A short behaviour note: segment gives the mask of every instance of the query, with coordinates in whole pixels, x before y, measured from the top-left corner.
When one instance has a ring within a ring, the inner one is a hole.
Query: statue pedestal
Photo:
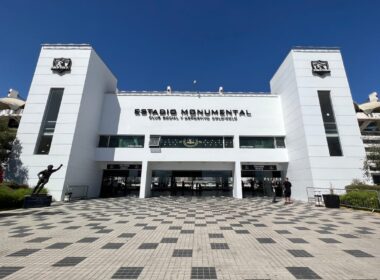
[[[24,198],[24,203],[23,207],[26,208],[45,207],[47,207],[51,205],[52,200],[52,196],[50,195],[43,194],[39,194],[37,195],[26,195]]]

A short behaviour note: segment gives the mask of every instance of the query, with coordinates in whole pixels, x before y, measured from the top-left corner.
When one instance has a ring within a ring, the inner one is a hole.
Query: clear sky
[[[353,96],[356,101],[363,102],[371,91],[380,91],[380,0],[319,0],[237,1],[198,0],[146,1],[54,0],[16,0],[8,1],[0,1],[0,96],[5,96],[9,88],[18,89],[23,97],[27,95],[42,43],[90,43],[118,78],[118,88],[122,90],[163,90],[170,84],[173,90],[193,90],[192,80],[198,80],[197,91],[216,91],[220,85],[227,91],[269,91],[269,81],[292,46],[339,46],[342,52]]]

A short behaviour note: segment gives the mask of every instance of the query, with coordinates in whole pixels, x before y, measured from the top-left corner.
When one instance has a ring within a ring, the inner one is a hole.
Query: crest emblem
[[[53,63],[51,70],[52,70],[55,72],[62,73],[70,71],[71,69],[72,62],[70,58],[54,58]]]
[[[311,61],[312,71],[314,73],[318,75],[322,75],[327,74],[331,72],[329,68],[329,65],[327,61],[323,61],[320,60],[316,61]]]
[[[188,138],[183,140],[183,144],[185,147],[192,148],[198,146],[199,142],[197,139]]]

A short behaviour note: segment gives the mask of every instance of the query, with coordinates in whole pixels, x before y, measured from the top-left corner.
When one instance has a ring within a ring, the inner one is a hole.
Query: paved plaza
[[[0,212],[0,279],[155,279],[346,279],[380,279],[380,214],[342,209],[317,208],[310,204],[298,202],[287,206],[281,202],[274,204],[265,199],[248,198],[241,200],[231,198],[161,197],[148,199],[128,198],[94,199],[30,210],[17,210]]]

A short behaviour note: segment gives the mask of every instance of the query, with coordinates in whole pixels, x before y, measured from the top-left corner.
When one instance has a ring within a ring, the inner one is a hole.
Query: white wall
[[[338,50],[292,50],[278,70],[271,81],[271,91],[280,95],[283,106],[285,127],[288,141],[289,161],[288,176],[294,184],[295,196],[301,199],[306,199],[306,192],[301,191],[307,186],[322,187],[329,187],[330,183],[336,188],[342,188],[356,178],[362,178],[362,164],[365,154],[355,113],[352,98],[341,55]],[[327,90],[331,92],[331,97],[343,153],[343,157],[330,157],[317,92],[319,90]],[[314,60],[328,61],[332,73],[323,77],[312,74],[311,63]]]
[[[99,196],[102,174],[95,160],[95,155],[96,149],[99,139],[98,132],[102,111],[103,99],[106,92],[115,92],[117,80],[93,49],[91,52],[87,75],[85,83],[75,130],[74,138],[72,144],[68,167],[64,186],[87,185],[89,190],[88,197],[95,197]]]
[[[199,161],[218,162],[233,162],[237,160],[251,162],[288,162],[286,149],[239,149],[239,136],[285,136],[281,107],[278,96],[272,95],[241,95],[233,94],[205,96],[177,94],[173,95],[149,95],[142,93],[121,95],[111,94],[105,95],[101,124],[99,134],[107,135],[120,134],[128,134],[145,135],[145,148],[118,148],[114,149],[106,148],[98,148],[96,159],[100,161],[139,161],[143,160],[154,161],[185,161],[194,162]],[[135,116],[135,108],[170,109],[177,109],[177,113],[182,109],[230,109],[247,110],[252,113],[252,117],[238,117],[238,121],[189,121],[181,120],[177,121],[151,120],[146,116]],[[162,148],[160,153],[151,152],[148,145],[150,135],[198,135],[221,136],[234,136],[234,148],[214,149],[186,149]]]
[[[22,162],[29,170],[29,185],[34,186],[38,180],[37,173],[45,168],[49,164],[56,166],[62,163],[64,165],[62,169],[52,175],[49,182],[46,186],[55,199],[60,200],[67,170],[71,148],[84,87],[91,51],[91,47],[85,46],[71,46],[67,47],[63,46],[43,46],[38,61],[19,128],[16,136],[20,139],[23,149],[21,157]],[[35,155],[34,152],[38,135],[40,131],[41,124],[50,90],[52,87],[59,88],[64,88],[63,96],[50,151],[48,155]],[[72,66],[71,73],[60,75],[51,71],[53,58],[67,57],[72,59]]]

